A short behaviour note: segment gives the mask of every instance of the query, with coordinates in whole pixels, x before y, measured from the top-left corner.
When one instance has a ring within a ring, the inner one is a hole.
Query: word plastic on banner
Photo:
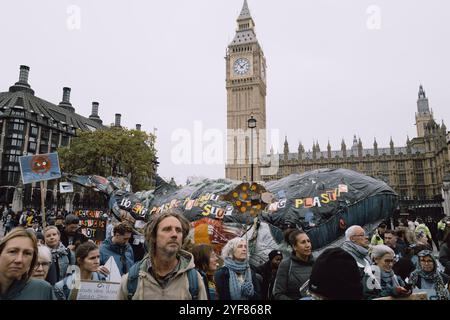
[[[19,160],[22,178],[24,184],[30,184],[28,183],[43,181],[57,179],[61,177],[61,172],[59,164],[58,153],[49,153],[47,154],[40,154],[28,156],[21,156]]]

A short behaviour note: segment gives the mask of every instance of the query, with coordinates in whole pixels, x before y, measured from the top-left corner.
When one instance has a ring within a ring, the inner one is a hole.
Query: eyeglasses
[[[51,262],[37,262],[35,266],[35,269],[38,269],[41,265],[44,268],[48,268],[51,264]]]
[[[366,237],[366,235],[364,234],[361,234],[357,235],[352,235],[355,237]]]
[[[429,264],[431,264],[435,262],[432,260],[420,260],[420,263]]]

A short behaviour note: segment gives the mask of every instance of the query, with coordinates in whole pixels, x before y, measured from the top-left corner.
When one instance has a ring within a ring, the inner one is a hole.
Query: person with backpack
[[[80,281],[105,281],[106,279],[105,275],[101,272],[100,261],[100,255],[98,246],[94,243],[89,241],[78,246],[75,251],[76,265],[75,271],[67,276],[56,284],[54,288],[55,295],[58,300],[76,300],[76,297],[71,296],[72,290],[76,288]]]
[[[145,229],[145,239],[147,247],[149,251],[142,260],[131,267],[128,273],[122,276],[121,285],[118,296],[118,300],[207,300],[206,290],[201,275],[195,268],[194,259],[192,254],[182,249],[182,246],[188,236],[190,228],[189,222],[182,216],[175,211],[170,210],[154,217],[152,221]]]

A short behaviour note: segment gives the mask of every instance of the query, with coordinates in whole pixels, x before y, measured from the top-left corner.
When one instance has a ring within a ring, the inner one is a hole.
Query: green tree
[[[85,175],[98,175],[106,177],[111,176],[126,176],[131,175],[131,184],[134,192],[151,188],[154,180],[156,158],[155,139],[155,135],[140,131],[113,127],[106,129],[89,132],[82,132],[71,140],[70,146],[58,149],[61,167],[62,171],[66,173]]]

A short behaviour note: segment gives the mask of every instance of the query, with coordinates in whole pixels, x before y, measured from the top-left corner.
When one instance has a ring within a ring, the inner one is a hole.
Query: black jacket
[[[231,300],[229,285],[229,281],[230,275],[228,267],[224,266],[217,270],[214,276],[218,298],[218,300]],[[251,271],[252,281],[254,288],[254,295],[249,300],[260,300],[260,291],[261,289],[255,273],[252,269]]]
[[[72,243],[69,244],[69,235],[67,235],[66,231],[63,229],[61,233],[60,241],[62,242],[65,247],[67,247],[71,244],[78,245],[87,241],[88,241],[88,239],[85,235],[81,233],[80,229],[78,229],[73,237],[74,237]]]
[[[268,261],[264,263],[255,268],[256,272],[261,275],[262,279],[261,288],[261,298],[270,300],[272,297],[272,292],[276,276],[276,275],[277,274],[272,272],[271,261]]]
[[[439,260],[441,263],[445,268],[445,273],[450,276],[450,250],[447,244],[448,243],[445,243],[441,245],[439,255]]]
[[[303,297],[300,292],[300,289],[305,282],[309,280],[314,262],[314,259],[311,254],[309,262],[304,262],[296,257],[295,254],[291,254],[291,256],[281,262],[277,272],[273,290],[273,299],[278,300],[297,300]]]

